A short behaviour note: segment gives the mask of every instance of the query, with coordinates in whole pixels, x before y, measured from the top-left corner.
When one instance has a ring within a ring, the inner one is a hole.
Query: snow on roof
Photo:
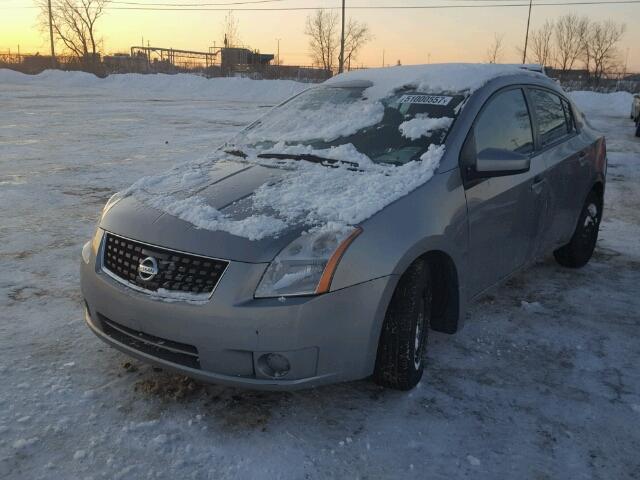
[[[379,99],[384,98],[400,88],[411,86],[426,93],[459,92],[471,92],[478,89],[491,80],[500,76],[518,74],[538,75],[529,69],[523,69],[522,66],[493,64],[430,64],[422,65],[401,66],[351,71],[336,76],[326,81],[324,85],[341,85],[345,82],[368,81],[374,84],[365,91],[370,99]]]

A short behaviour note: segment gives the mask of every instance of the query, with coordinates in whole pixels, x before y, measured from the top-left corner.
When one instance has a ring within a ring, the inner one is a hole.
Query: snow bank
[[[366,93],[369,99],[379,99],[387,97],[394,91],[407,86],[412,86],[425,93],[464,92],[471,92],[478,89],[490,80],[500,76],[516,74],[540,75],[540,74],[512,65],[482,64],[431,64],[427,65],[419,65],[359,70],[338,75],[326,81],[328,85],[349,81],[371,81],[374,85],[367,89]]]
[[[568,94],[583,113],[590,114],[620,117],[629,115],[633,97],[632,93],[626,92],[602,93],[587,91],[575,91]]]
[[[54,85],[58,88],[83,89],[98,89],[102,92],[118,91],[118,93],[146,97],[160,96],[165,97],[219,99],[238,101],[279,102],[308,88],[308,84],[287,80],[253,80],[245,78],[207,78],[189,74],[114,74],[103,79],[84,72],[70,72],[55,70],[47,70],[37,75],[28,75],[5,69],[0,69],[0,83],[14,85]]]

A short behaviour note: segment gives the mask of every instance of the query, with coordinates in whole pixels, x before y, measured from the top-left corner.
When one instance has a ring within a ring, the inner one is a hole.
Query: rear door
[[[575,224],[588,191],[591,178],[591,167],[595,153],[594,147],[584,140],[578,134],[572,109],[568,101],[556,93],[545,89],[529,87],[527,91],[534,115],[534,122],[537,126],[537,137],[539,156],[544,162],[546,166],[545,178],[549,185],[550,200],[549,213],[549,223],[546,227],[541,245],[541,253],[568,242],[575,228]]]
[[[531,157],[531,166],[528,172],[506,176],[500,176],[465,182],[469,228],[469,283],[474,295],[500,280],[527,262],[533,254],[544,215],[542,201],[546,188],[542,174],[545,168],[544,160],[534,157],[534,141],[532,123],[524,91],[520,88],[510,88],[496,93],[486,102],[475,121],[465,145],[474,144],[472,158],[489,147],[512,151]]]

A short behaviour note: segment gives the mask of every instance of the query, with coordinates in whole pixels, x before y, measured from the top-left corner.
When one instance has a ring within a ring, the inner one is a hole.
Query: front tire
[[[429,267],[426,261],[418,260],[412,264],[400,279],[387,310],[379,342],[373,381],[382,386],[399,390],[411,390],[422,378],[424,367],[424,359],[431,317],[432,291]]]
[[[599,231],[599,227],[602,216],[603,203],[601,197],[596,191],[592,190],[589,194],[582,209],[575,231],[569,243],[553,252],[556,260],[560,265],[571,268],[580,268],[587,264],[591,257],[595,248]]]

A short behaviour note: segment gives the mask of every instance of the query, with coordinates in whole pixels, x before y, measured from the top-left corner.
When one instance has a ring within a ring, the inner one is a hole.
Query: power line
[[[516,1],[518,0],[454,0],[473,2],[468,4],[436,5],[409,5],[350,6],[349,10],[413,10],[446,9],[485,8],[499,8],[528,7],[530,3],[506,3],[508,1]],[[110,10],[149,11],[181,11],[185,12],[214,11],[228,11],[229,8],[190,7],[184,8],[176,6],[161,7],[131,6],[120,7],[107,5],[103,8]],[[231,9],[236,12],[263,12],[274,11],[278,12],[287,11],[334,10],[338,10],[342,7],[311,6],[307,7],[259,7],[237,8]],[[590,1],[586,1],[533,3],[533,6],[544,7],[542,6],[605,5],[640,4],[640,0],[616,0],[608,1],[596,0]],[[37,6],[18,6],[14,7],[0,7],[5,9],[12,8],[41,8]],[[504,1],[504,3],[482,3],[486,1],[500,2]]]
[[[153,7],[154,6],[165,6],[169,7],[173,6],[180,7],[195,7],[218,6],[232,6],[237,5],[258,4],[282,2],[287,0],[252,0],[228,2],[208,3],[151,3],[131,1],[126,1],[110,0],[109,3],[110,4],[136,5]]]
[[[348,8],[351,10],[411,10],[434,9],[477,8],[496,8],[519,7],[528,7],[530,3],[508,3],[448,5],[424,5],[402,6],[397,5],[363,6],[352,6]],[[569,2],[556,2],[534,3],[533,6],[560,6],[583,5],[604,5],[627,4],[640,4],[640,0],[622,0],[604,1],[598,0],[590,1]],[[304,11],[324,9],[327,10],[338,10],[342,7],[332,7],[316,6],[314,7],[272,7],[266,8],[258,7],[233,9],[237,12],[246,11]],[[106,7],[115,10],[147,10],[160,11],[164,10],[175,11],[184,9],[176,8],[166,8],[156,7],[152,8],[136,7]],[[227,8],[188,8],[183,11],[227,11]],[[481,0],[484,1],[502,1],[500,0]],[[470,0],[480,3],[480,0]],[[506,2],[511,0],[502,0]]]

